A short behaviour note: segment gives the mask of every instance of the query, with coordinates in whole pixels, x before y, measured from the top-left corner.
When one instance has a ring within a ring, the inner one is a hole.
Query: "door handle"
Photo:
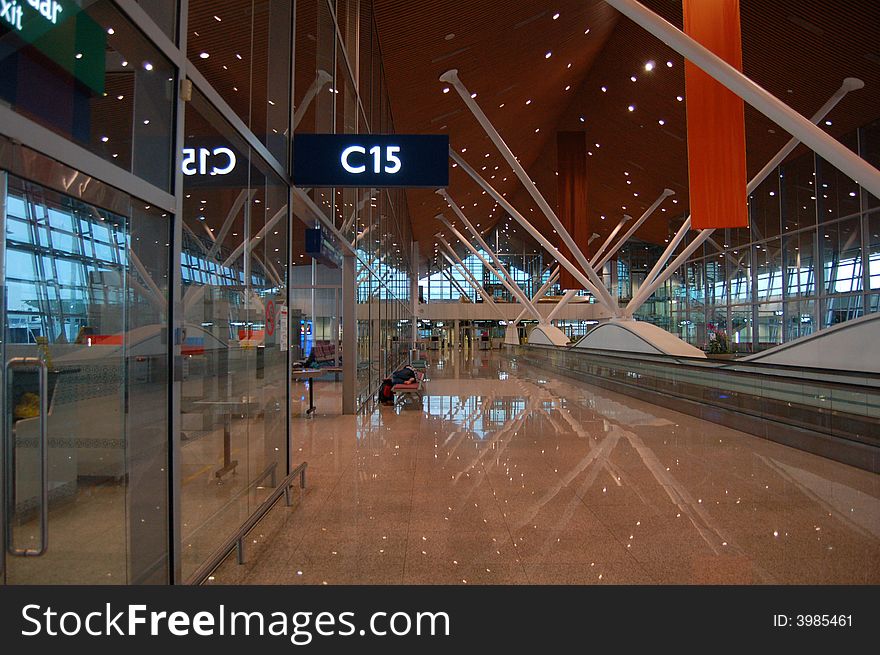
[[[7,374],[10,369],[37,369],[39,382],[39,440],[40,464],[40,548],[16,548],[13,543],[11,526],[7,525],[7,552],[11,555],[25,557],[34,557],[43,555],[48,550],[48,424],[47,420],[48,410],[48,367],[43,359],[36,357],[18,357],[9,359],[6,363]],[[14,511],[15,493],[14,495],[15,475],[13,460],[14,436],[10,410],[7,415],[8,450],[6,459],[8,468],[6,477],[8,488],[7,498],[10,505],[6,514],[9,521]]]

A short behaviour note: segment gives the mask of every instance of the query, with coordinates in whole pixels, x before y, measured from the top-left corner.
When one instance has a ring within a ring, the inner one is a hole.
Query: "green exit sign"
[[[104,93],[106,36],[103,29],[81,10],[80,6],[70,0],[0,0],[0,24],[16,34],[22,41],[31,44],[98,94]]]

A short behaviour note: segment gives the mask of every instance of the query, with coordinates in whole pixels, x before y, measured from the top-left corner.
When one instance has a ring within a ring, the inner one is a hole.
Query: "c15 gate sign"
[[[447,135],[297,134],[294,136],[293,165],[293,183],[300,187],[417,187],[438,188],[448,186],[449,176],[448,158],[449,140]]]

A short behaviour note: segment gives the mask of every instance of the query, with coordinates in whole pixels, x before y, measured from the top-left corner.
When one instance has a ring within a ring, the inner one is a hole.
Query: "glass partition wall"
[[[394,132],[369,1],[287,0],[121,2],[96,0],[71,13],[63,27],[29,43],[4,22],[0,119],[0,312],[3,322],[2,531],[7,550],[0,564],[0,581],[8,583],[183,583],[196,581],[221,544],[241,526],[295,464],[303,400],[290,364],[320,350],[326,366],[345,363],[342,261],[316,261],[305,250],[305,230],[320,227],[337,248],[354,256],[358,306],[352,309],[357,404],[371,400],[376,385],[406,358],[412,338],[410,291],[412,235],[404,192],[383,190],[297,190],[290,186],[291,135],[295,132]],[[70,39],[96,46],[79,50],[67,46]]]

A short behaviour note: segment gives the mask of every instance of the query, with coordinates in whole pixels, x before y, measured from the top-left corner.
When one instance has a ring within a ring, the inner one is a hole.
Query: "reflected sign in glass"
[[[0,36],[8,47],[19,48],[15,42],[5,38],[8,33],[35,47],[57,64],[74,76],[97,94],[104,93],[105,77],[106,35],[103,29],[72,0],[0,0]]]
[[[296,134],[294,138],[293,161],[293,181],[296,186],[305,187],[420,187],[435,188],[448,186],[449,176],[448,158],[449,138],[445,135]]]

